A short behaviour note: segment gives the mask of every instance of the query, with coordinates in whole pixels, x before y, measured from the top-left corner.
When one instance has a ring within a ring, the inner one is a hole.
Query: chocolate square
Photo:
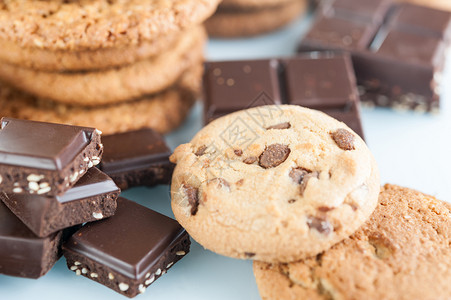
[[[44,237],[62,229],[87,222],[95,221],[101,219],[112,216],[116,208],[116,200],[121,190],[114,184],[113,180],[96,168],[91,168],[87,172],[76,184],[62,196],[49,197],[37,195],[6,193],[0,192],[0,198],[18,218],[38,236]]]
[[[357,1],[353,0],[333,0],[324,5],[323,10],[327,15],[339,17],[347,19],[354,19],[369,23],[382,23],[389,8],[392,3],[392,0],[361,0]]]
[[[314,23],[310,30],[305,37],[301,46],[306,46],[309,48],[317,50],[332,49],[366,49],[372,41],[377,31],[377,26],[370,23],[360,21],[356,19],[346,19],[334,17],[319,16]]]
[[[402,3],[395,11],[391,19],[391,23],[394,28],[405,31],[426,36],[429,36],[447,40],[451,39],[451,12],[439,10],[427,7],[424,7],[407,3]]]
[[[133,297],[145,291],[148,286],[165,273],[179,260],[189,252],[190,239],[187,233],[176,221],[124,198],[119,197],[117,201],[118,205],[115,216],[96,222],[87,224],[72,236],[63,246],[63,251],[66,258],[68,267],[78,275],[82,275],[100,283],[128,297]]]
[[[104,147],[104,153],[99,168],[110,176],[122,190],[135,186],[152,186],[158,184],[169,184],[174,166],[169,160],[171,151],[165,142],[163,136],[151,129],[142,129],[138,130],[103,136],[102,140]]]
[[[62,232],[55,233],[43,238],[39,238],[20,221],[0,200],[0,274],[12,276],[31,278],[38,278],[46,274],[53,266],[60,257],[58,248],[62,239]]]
[[[204,75],[204,99],[206,99],[209,110],[205,112],[205,121],[208,122],[218,117],[231,112],[245,108],[262,105],[259,98],[264,94],[267,98],[267,104],[281,104],[281,100],[280,89],[278,79],[278,62],[274,60],[253,60],[246,63],[229,61],[230,62],[221,62],[207,63]]]
[[[2,118],[0,132],[0,180],[3,192],[26,193],[44,195],[61,195],[75,183],[81,175],[94,165],[100,162],[102,151],[102,147],[100,143],[100,132],[94,128],[30,121],[8,118]]]

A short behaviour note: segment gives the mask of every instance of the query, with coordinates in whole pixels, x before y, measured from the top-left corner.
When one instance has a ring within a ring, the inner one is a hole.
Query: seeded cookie
[[[21,89],[41,98],[47,98],[58,102],[88,106],[94,106],[121,102],[159,92],[173,85],[186,69],[200,63],[203,59],[203,53],[206,36],[203,26],[199,26],[189,31],[169,50],[149,59],[137,62],[133,64],[117,68],[111,68],[106,70],[87,72],[42,72],[5,63],[0,63],[0,79],[11,85]]]
[[[282,27],[292,21],[305,11],[307,6],[307,1],[303,0],[293,0],[289,1],[284,1],[281,4],[265,6],[262,5],[249,8],[240,9],[233,6],[221,6],[216,13],[205,22],[206,27],[209,35],[215,37],[240,37],[256,35],[275,30]]]
[[[271,262],[289,262],[320,253],[350,235],[365,222],[376,206],[379,189],[379,174],[374,158],[361,138],[344,124],[320,112],[296,106],[264,106],[237,112],[215,120],[200,131],[190,143],[178,146],[170,160],[177,164],[173,175],[171,191],[173,211],[177,219],[193,238],[206,248],[223,255],[238,258],[247,258]]]
[[[149,127],[154,129],[161,133],[169,132],[179,126],[184,120],[198,96],[203,68],[200,63],[185,73],[175,85],[166,90],[156,94],[138,99],[113,105],[91,107],[83,107],[75,105],[67,105],[34,97],[0,83],[0,116],[8,116],[17,118],[56,123],[60,123],[84,126],[93,126],[100,129],[103,133],[108,134],[127,131]]]
[[[172,34],[201,23],[214,12],[220,0],[81,0],[77,1],[55,0],[38,1],[32,0],[23,0],[21,1],[0,1],[0,40],[11,41],[24,48],[34,48],[52,50],[78,51],[137,45],[144,41],[150,41],[165,34]]]
[[[378,206],[368,221],[353,235],[321,254],[295,263],[285,264],[269,264],[261,262],[254,262],[254,272],[261,296],[263,300],[308,299],[392,299],[400,300],[423,299],[451,299],[451,205],[413,190],[392,185],[387,185],[381,189]]]

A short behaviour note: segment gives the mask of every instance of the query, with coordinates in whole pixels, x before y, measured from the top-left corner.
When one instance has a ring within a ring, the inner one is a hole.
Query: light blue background
[[[367,141],[377,160],[380,168],[382,183],[393,183],[417,189],[451,202],[451,107],[450,87],[451,79],[449,74],[445,76],[442,114],[437,116],[423,115],[409,112],[401,113],[386,109],[363,110],[363,121]],[[149,287],[145,293],[136,299],[215,299],[219,300],[244,299],[260,299],[252,272],[252,262],[226,258],[207,251],[194,242],[190,254],[180,261],[165,275]],[[95,300],[104,299],[113,300],[126,298],[99,284],[75,274],[67,269],[63,258],[47,275],[38,280],[15,278],[0,275],[0,300],[27,300],[34,299],[57,300]],[[213,60],[293,55],[298,39],[307,28],[308,20],[299,20],[283,30],[267,36],[245,40],[211,41],[208,46],[208,58]],[[125,192],[124,196],[172,217],[168,187],[162,186],[154,188],[138,188]],[[201,128],[201,105],[198,104],[182,127],[166,137],[172,148],[189,140]]]

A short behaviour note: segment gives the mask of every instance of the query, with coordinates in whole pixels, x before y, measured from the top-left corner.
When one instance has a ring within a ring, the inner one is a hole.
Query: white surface
[[[451,202],[451,105],[450,88],[451,76],[447,75],[448,86],[444,87],[447,97],[444,96],[442,113],[438,116],[420,115],[413,113],[400,113],[385,109],[363,110],[363,120],[367,141],[379,164],[383,184],[388,182],[414,188]],[[149,287],[145,294],[136,299],[215,299],[219,300],[244,299],[252,300],[260,298],[252,272],[251,262],[222,257],[205,250],[194,242],[190,253],[173,267],[168,273]],[[75,274],[67,269],[63,258],[47,275],[38,280],[15,278],[0,275],[0,300],[28,300],[32,299],[59,300],[126,299],[126,298],[99,284]],[[208,57],[215,60],[289,55],[294,53],[295,46],[301,34],[305,29],[305,22],[297,22],[280,32],[259,38],[237,41],[213,41],[209,44]],[[125,192],[124,196],[165,214],[173,217],[170,207],[169,191],[167,185],[154,188],[138,188]],[[188,141],[201,128],[201,106],[197,105],[183,127],[167,137],[171,148]]]

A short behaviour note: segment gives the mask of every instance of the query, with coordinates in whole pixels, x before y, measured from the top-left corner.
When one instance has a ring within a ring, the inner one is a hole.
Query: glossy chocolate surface
[[[363,132],[360,117],[359,98],[356,87],[356,82],[352,65],[349,55],[312,52],[303,56],[289,58],[251,61],[211,62],[207,63],[207,71],[204,75],[205,122],[207,123],[225,114],[255,106],[271,104],[292,104],[320,110],[346,123],[358,134],[363,137]],[[241,84],[226,87],[216,81],[217,75],[212,73],[226,74],[228,78]],[[252,86],[252,93],[241,87]],[[249,66],[259,66],[254,69]]]
[[[55,239],[59,239],[60,235],[54,234],[45,238],[40,238],[33,234],[6,206],[0,200],[0,274],[4,274],[14,276],[33,278],[37,278],[41,276],[46,272],[45,268],[46,264],[52,264],[52,262],[46,262],[46,256],[50,258],[46,251],[57,251],[49,247]],[[57,243],[53,243],[55,247]]]
[[[48,123],[31,121],[8,118],[2,118],[1,122],[0,139],[0,164],[19,166],[50,170],[61,170],[67,164],[76,157],[83,148],[89,144],[92,134],[95,129],[75,126]]]
[[[104,146],[104,154],[100,165],[100,169],[109,174],[111,174],[150,167],[155,164],[170,164],[169,159],[171,152],[161,135],[151,129],[142,129],[140,130],[132,131],[110,135],[106,135],[102,137],[102,142]]]
[[[144,277],[146,273],[161,256],[168,250],[169,245],[185,233],[184,229],[174,220],[124,198],[119,197],[116,213],[113,217],[86,225],[71,237],[69,241],[64,245],[63,249],[67,249],[84,256],[110,268],[130,278],[138,279]]]
[[[299,52],[312,51],[342,51],[351,52],[362,101],[382,106],[392,106],[399,109],[414,109],[420,112],[435,111],[439,108],[440,80],[445,62],[445,50],[451,41],[451,13],[413,4],[402,3],[398,4],[388,0],[337,0],[329,2],[323,6],[299,47]]]

